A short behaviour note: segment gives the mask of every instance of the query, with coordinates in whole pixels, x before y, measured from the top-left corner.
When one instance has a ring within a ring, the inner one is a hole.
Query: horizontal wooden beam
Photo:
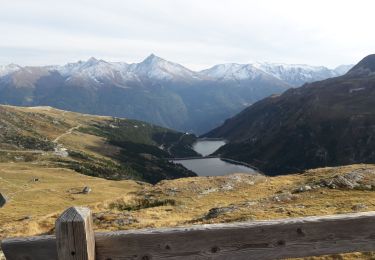
[[[56,237],[51,235],[42,236],[22,238],[18,238],[6,239],[1,242],[1,247],[5,255],[7,260],[24,260],[28,259],[32,260],[41,259],[41,260],[45,259],[58,260],[57,254]]]
[[[375,212],[358,213],[316,217],[311,217],[238,223],[202,225],[174,228],[139,230],[102,233],[95,233],[96,255],[96,260],[121,259],[221,259],[279,259],[293,257],[301,257],[364,251],[375,251]],[[8,260],[39,260],[48,259],[53,260],[57,259],[56,246],[56,239],[52,236],[17,239],[7,239],[2,242],[2,248]]]

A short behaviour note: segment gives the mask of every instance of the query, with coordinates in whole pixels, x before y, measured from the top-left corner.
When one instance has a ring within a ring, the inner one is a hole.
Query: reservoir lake
[[[234,163],[224,160],[214,157],[216,158],[202,158],[171,160],[175,163],[179,163],[188,169],[194,172],[199,176],[221,176],[230,174],[235,173],[247,173],[251,174],[256,172],[255,170],[249,167],[240,164]],[[192,146],[195,151],[203,156],[209,156],[222,146],[226,144],[224,140],[212,140],[202,139],[204,140],[199,140]]]

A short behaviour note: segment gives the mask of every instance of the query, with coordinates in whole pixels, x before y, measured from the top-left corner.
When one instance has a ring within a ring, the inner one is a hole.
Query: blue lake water
[[[253,169],[245,166],[224,161],[219,158],[205,158],[203,159],[175,160],[173,162],[182,164],[183,166],[201,176],[219,176],[226,175],[234,173],[247,173],[251,174],[257,172]],[[208,140],[202,140],[197,142],[193,145],[193,149],[204,156],[208,156],[214,152],[219,148],[225,144],[225,141],[217,140],[212,141]]]

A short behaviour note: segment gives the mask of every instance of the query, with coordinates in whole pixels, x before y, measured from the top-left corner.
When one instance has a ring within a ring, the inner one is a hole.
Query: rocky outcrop
[[[216,218],[227,213],[233,212],[235,210],[239,208],[234,206],[229,206],[229,207],[211,208],[208,213],[204,216],[204,219],[207,220],[211,219]]]
[[[370,190],[375,189],[375,171],[371,169],[359,169],[342,175],[336,175],[330,178],[320,180],[317,184],[322,187],[326,187],[334,189],[338,188],[339,189],[351,189]]]

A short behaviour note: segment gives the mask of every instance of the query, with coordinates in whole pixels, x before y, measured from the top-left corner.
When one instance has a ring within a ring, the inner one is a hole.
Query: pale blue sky
[[[194,0],[107,0],[103,1],[85,0],[0,0],[0,64],[16,63],[26,65],[61,64],[94,56],[102,59],[115,61],[138,62],[151,53],[182,64],[192,69],[202,69],[218,63],[232,62],[245,63],[255,61],[263,61],[293,63],[301,63],[334,67],[340,64],[355,63],[365,55],[375,52],[375,34],[373,33],[375,1],[370,0],[342,1],[334,0]]]

